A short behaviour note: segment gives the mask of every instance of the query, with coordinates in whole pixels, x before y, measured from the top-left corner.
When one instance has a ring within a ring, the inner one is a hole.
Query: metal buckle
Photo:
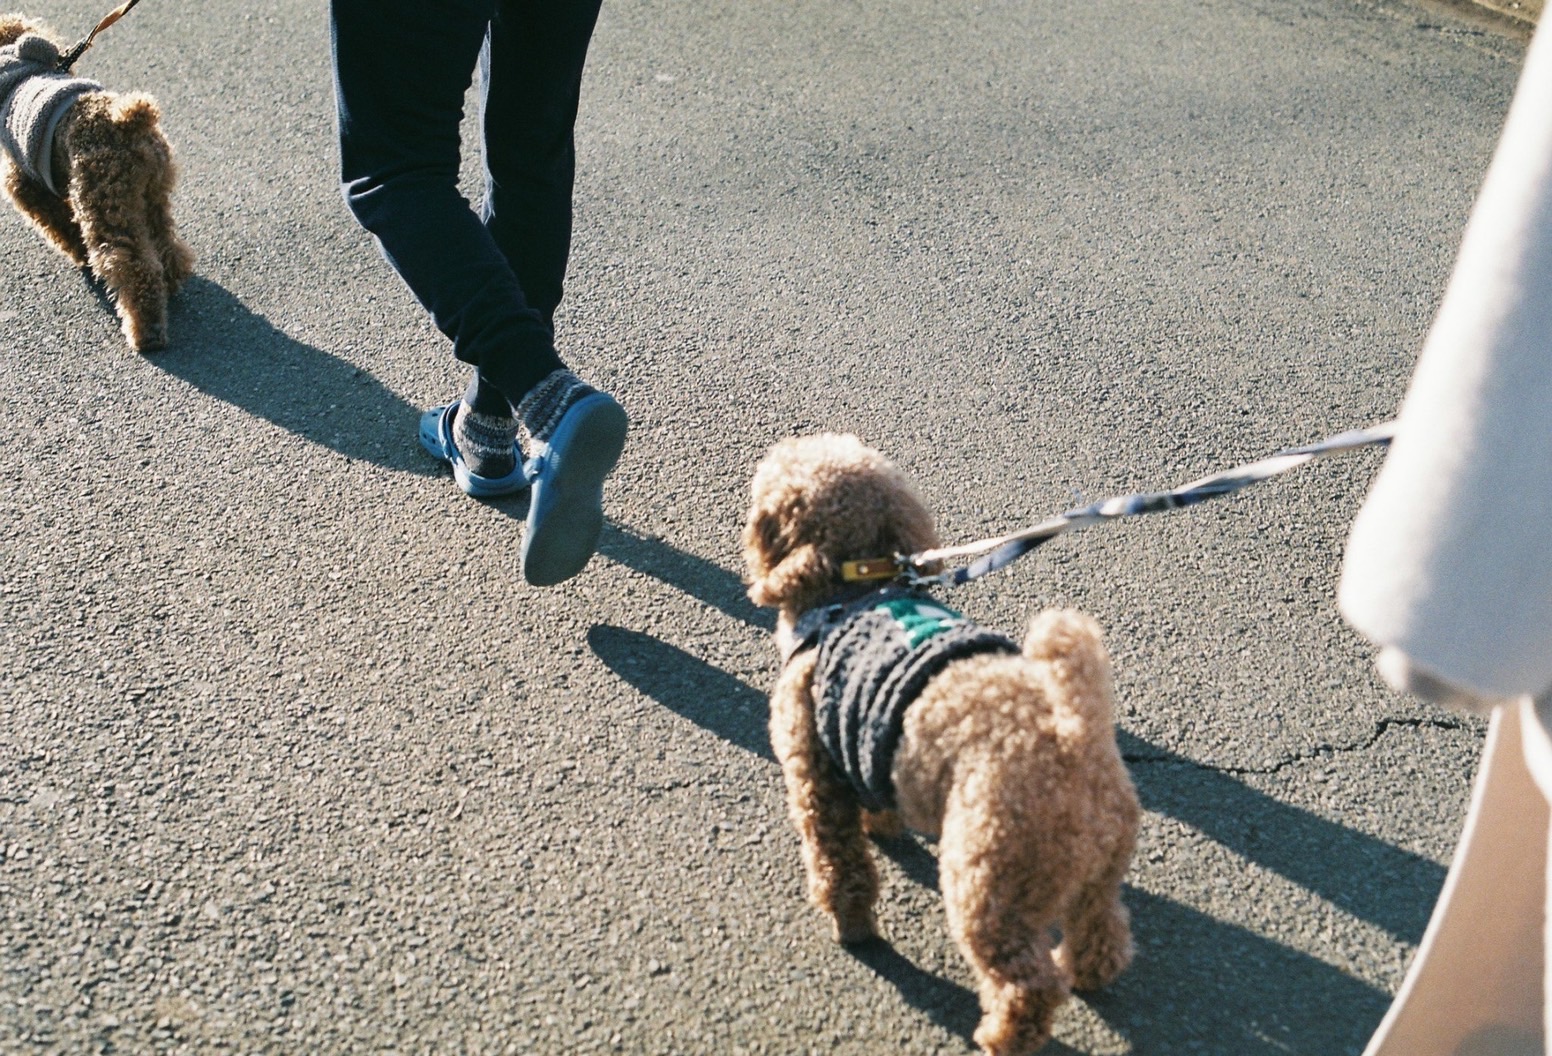
[[[890,579],[900,574],[902,568],[898,558],[876,558],[843,562],[842,577],[844,581],[855,582]]]

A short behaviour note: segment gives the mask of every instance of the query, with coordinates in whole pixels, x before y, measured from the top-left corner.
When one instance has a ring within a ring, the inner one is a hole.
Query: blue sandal
[[[533,489],[520,556],[523,575],[531,585],[552,586],[579,573],[594,553],[603,526],[602,485],[621,455],[628,426],[627,414],[608,393],[593,392],[580,400],[563,415],[547,444],[540,444],[525,468]]]
[[[482,476],[469,469],[453,440],[453,423],[460,401],[423,411],[419,421],[419,437],[421,445],[432,456],[450,464],[455,482],[465,494],[478,498],[493,497],[518,493],[530,486],[525,470],[523,453],[515,441],[513,451],[515,465],[511,472],[501,477]]]

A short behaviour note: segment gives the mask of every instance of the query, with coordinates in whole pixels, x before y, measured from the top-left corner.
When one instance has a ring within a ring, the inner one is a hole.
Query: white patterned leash
[[[915,586],[957,586],[1002,568],[1058,535],[1106,521],[1190,507],[1208,500],[1235,493],[1251,485],[1276,477],[1311,461],[1364,448],[1388,446],[1394,435],[1397,423],[1391,421],[1367,428],[1343,432],[1311,445],[1284,450],[1266,458],[1211,475],[1169,491],[1136,493],[1111,498],[1059,514],[1023,531],[959,546],[939,548],[897,557],[847,563],[845,578],[857,580],[903,577]],[[938,562],[984,554],[965,567],[928,575],[921,570]]]

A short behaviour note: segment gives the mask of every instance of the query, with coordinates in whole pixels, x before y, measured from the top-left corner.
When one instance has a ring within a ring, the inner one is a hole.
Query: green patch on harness
[[[875,607],[875,611],[885,612],[895,620],[906,634],[910,647],[914,648],[928,639],[964,621],[961,614],[929,600],[922,600],[910,598],[894,598],[883,602]]]

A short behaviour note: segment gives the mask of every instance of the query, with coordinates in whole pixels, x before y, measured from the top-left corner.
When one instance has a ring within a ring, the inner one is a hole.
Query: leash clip
[[[931,565],[921,560],[921,555],[907,555],[897,555],[891,558],[874,558],[844,562],[842,566],[842,580],[848,583],[895,580],[912,589],[922,589],[954,582],[952,572],[929,573],[921,570]]]
[[[92,44],[89,38],[84,38],[60,57],[55,67],[56,73],[67,74],[71,73],[75,64]]]
[[[947,571],[928,573],[919,571],[920,566],[917,562],[908,558],[905,562],[907,566],[901,575],[906,586],[918,590],[929,590],[933,588],[956,585],[955,571]]]
[[[138,4],[141,0],[127,0],[97,23],[90,33],[75,45],[59,59],[55,70],[60,73],[69,73],[80,58],[93,44],[97,35],[114,24]]]

